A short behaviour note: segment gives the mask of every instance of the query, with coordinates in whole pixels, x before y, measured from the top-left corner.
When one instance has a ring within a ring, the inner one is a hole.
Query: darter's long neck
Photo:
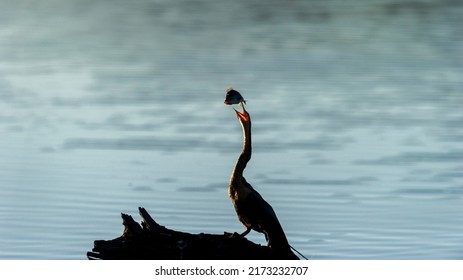
[[[236,179],[244,177],[243,176],[243,172],[247,164],[251,158],[252,151],[251,136],[251,124],[249,119],[249,122],[246,124],[241,123],[243,130],[243,146],[242,151],[238,159],[232,174],[232,178]]]

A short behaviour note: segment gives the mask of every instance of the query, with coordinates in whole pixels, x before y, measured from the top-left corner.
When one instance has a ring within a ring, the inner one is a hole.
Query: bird
[[[233,108],[243,129],[243,144],[242,151],[235,165],[231,175],[228,190],[228,194],[233,204],[239,220],[247,229],[239,235],[244,236],[253,230],[264,234],[268,243],[267,245],[279,256],[290,259],[298,259],[292,251],[282,227],[272,207],[246,180],[243,175],[244,170],[251,158],[252,153],[251,132],[251,119],[250,115],[246,110],[242,103],[243,113]]]

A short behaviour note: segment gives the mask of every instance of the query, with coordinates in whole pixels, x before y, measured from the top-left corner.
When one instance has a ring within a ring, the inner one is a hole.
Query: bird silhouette
[[[242,103],[243,112],[234,109],[243,130],[243,146],[242,151],[237,161],[231,176],[228,191],[229,196],[233,204],[239,220],[247,228],[240,236],[245,236],[252,230],[263,233],[268,241],[268,245],[275,253],[284,258],[293,259],[298,259],[291,250],[288,241],[281,225],[272,207],[246,180],[243,176],[243,172],[252,155],[251,130],[251,118],[249,114]]]

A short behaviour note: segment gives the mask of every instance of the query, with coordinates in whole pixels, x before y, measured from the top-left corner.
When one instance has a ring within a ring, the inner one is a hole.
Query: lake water
[[[292,245],[311,259],[463,259],[463,3],[459,1],[396,1],[392,0],[318,1],[236,1],[150,0],[0,1],[0,23],[0,259],[85,259],[95,239],[112,239],[122,234],[121,211],[139,220],[137,207],[144,206],[157,222],[173,229],[197,233],[243,232],[227,194],[228,179],[242,145],[241,129],[231,108],[223,105],[226,89],[232,86],[244,95],[253,120],[254,155],[245,173],[246,178],[273,206]],[[247,236],[254,242],[265,243],[262,234],[252,233]]]

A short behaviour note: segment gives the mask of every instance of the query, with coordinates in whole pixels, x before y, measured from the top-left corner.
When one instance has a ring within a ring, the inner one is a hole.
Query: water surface
[[[216,233],[243,231],[227,195],[228,178],[241,148],[241,129],[231,108],[223,105],[226,87],[233,86],[245,96],[253,121],[254,154],[245,174],[248,181],[272,204],[293,246],[312,259],[463,259],[463,107],[463,5],[458,1],[400,1],[386,0],[364,1],[266,1],[174,1],[152,0],[122,1],[36,1],[1,1],[0,20],[0,259],[84,259],[96,239],[113,239],[122,233],[120,211],[138,218],[137,207],[145,207],[159,223],[176,230]],[[259,243],[266,243],[261,234],[251,233],[248,238]]]

